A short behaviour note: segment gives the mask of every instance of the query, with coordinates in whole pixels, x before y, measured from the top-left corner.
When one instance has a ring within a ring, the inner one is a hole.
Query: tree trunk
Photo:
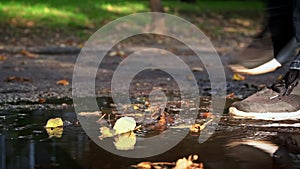
[[[150,0],[150,4],[151,12],[164,12],[163,7],[161,1],[162,0]]]
[[[162,33],[166,31],[165,21],[164,17],[163,17],[160,15],[153,13],[152,16],[152,26],[151,26],[154,30],[159,32]],[[150,6],[151,12],[158,12],[163,13],[164,11],[163,6],[161,2],[161,0],[150,0],[149,3],[150,1]]]

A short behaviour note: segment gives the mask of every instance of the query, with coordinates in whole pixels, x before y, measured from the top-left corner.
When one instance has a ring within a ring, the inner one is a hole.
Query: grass
[[[6,24],[14,26],[45,27],[79,27],[77,28],[86,27],[99,27],[110,21],[132,13],[149,11],[149,4],[148,0],[131,0],[129,1],[117,0],[69,0],[6,0],[0,0],[0,24]],[[202,0],[198,0],[196,4],[189,4],[181,2],[178,0],[162,0],[166,12],[177,15],[187,15],[191,14],[196,15],[201,15],[204,13],[212,13],[223,14],[238,15],[242,13],[247,16],[251,17],[251,14],[261,13],[263,10],[263,4],[258,1],[224,1]]]

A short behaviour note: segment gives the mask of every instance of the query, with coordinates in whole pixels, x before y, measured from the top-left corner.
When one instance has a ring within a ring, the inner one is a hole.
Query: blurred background
[[[0,0],[0,25],[1,29],[0,34],[0,47],[3,48],[16,45],[25,47],[34,46],[58,45],[63,46],[67,45],[81,47],[91,34],[105,24],[120,17],[133,13],[151,11],[164,12],[182,17],[199,27],[213,42],[220,52],[231,51],[245,46],[245,43],[249,42],[249,38],[256,34],[261,28],[264,12],[264,1],[260,0],[237,0],[233,1],[227,0],[133,0],[126,1],[116,0],[87,0],[83,1],[77,0],[70,1],[66,0],[52,1],[54,0]]]

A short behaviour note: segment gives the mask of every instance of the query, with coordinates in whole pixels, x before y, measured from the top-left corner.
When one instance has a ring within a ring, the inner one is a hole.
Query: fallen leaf
[[[125,52],[121,51],[113,51],[109,53],[109,56],[114,57],[112,56],[117,56],[124,57],[126,55]]]
[[[113,129],[112,131],[109,127],[103,126],[104,127],[100,127],[101,136],[100,134],[99,139],[101,140],[105,138],[112,137],[114,136],[114,134]]]
[[[183,157],[184,158],[178,159],[176,163],[172,162],[141,162],[136,165],[132,165],[132,167],[140,169],[153,169],[151,168],[158,169],[166,168],[179,169],[204,169],[203,163],[198,163],[192,162],[198,159],[198,155],[191,155],[187,158]]]
[[[195,77],[192,75],[188,75],[186,76],[187,80],[194,80]]]
[[[196,133],[198,133],[206,128],[206,126],[212,122],[214,120],[212,119],[208,120],[210,121],[204,122],[206,123],[199,125],[201,124],[195,124],[190,127],[190,131]]]
[[[49,138],[55,137],[60,138],[62,137],[63,131],[63,127],[56,127],[54,128],[45,128],[48,134]]]
[[[134,110],[139,110],[139,106],[135,105],[133,107]]]
[[[114,137],[114,144],[117,150],[130,150],[134,149],[134,145],[136,144],[136,136],[134,132],[132,131],[129,132],[120,134]]]
[[[174,168],[175,169],[187,169],[194,163],[192,161],[187,159],[185,157],[181,159],[179,159],[177,160],[176,165]]]
[[[33,59],[38,58],[38,55],[30,52],[24,49],[23,48],[20,52],[20,54],[27,57],[28,58]]]
[[[113,131],[114,129],[116,135],[119,134],[126,133],[130,131],[133,131],[135,129],[136,125],[136,120],[135,122],[134,118],[130,117],[123,117],[119,119],[118,119],[115,124],[113,128]]]
[[[232,79],[238,81],[242,81],[246,79],[245,77],[240,74],[236,73],[234,73]]]
[[[115,51],[113,51],[109,53],[109,56],[116,56],[117,54],[117,52]]]
[[[190,129],[191,132],[198,133],[205,128],[199,124],[195,124],[191,126]]]
[[[56,84],[65,86],[69,85],[69,82],[67,80],[63,79],[64,80],[60,80],[56,82]]]
[[[191,71],[197,72],[201,72],[205,70],[201,67],[195,67],[191,69],[193,70]]]
[[[152,162],[142,162],[138,163],[136,166],[132,166],[137,168],[140,169],[151,169],[152,168],[151,163]]]
[[[233,99],[235,97],[235,93],[231,93],[227,95],[226,98],[229,99]]]
[[[47,100],[43,98],[39,98],[38,101],[38,103],[42,104],[40,103],[45,103],[46,101]]]
[[[61,118],[52,118],[48,120],[46,125],[45,128],[51,128],[62,127],[63,126],[63,122]]]
[[[49,136],[49,138],[54,137],[61,138],[63,131],[63,122],[61,118],[52,118],[48,120],[46,125],[45,128]]]
[[[102,112],[100,111],[96,111],[94,112],[80,112],[79,111],[78,116],[85,116],[89,117],[90,116],[101,116],[102,114]]]
[[[0,61],[8,60],[7,59],[7,57],[3,55],[0,55]]]
[[[23,77],[13,76],[9,76],[11,77],[7,77],[5,81],[8,82],[28,82],[31,80],[29,78]]]
[[[214,113],[209,112],[205,112],[201,114],[203,115],[202,116],[205,118],[213,118],[216,117],[212,114]]]

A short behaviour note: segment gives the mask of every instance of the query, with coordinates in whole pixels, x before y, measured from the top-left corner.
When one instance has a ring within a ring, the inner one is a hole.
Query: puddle
[[[81,127],[76,125],[77,119],[76,115],[70,101],[63,100],[55,101],[54,100],[43,106],[37,103],[33,104],[26,103],[11,105],[0,109],[0,169],[66,168],[80,169],[101,168],[124,169],[143,161],[160,161],[173,162],[180,158],[195,154],[199,155],[199,162],[203,162],[205,169],[247,169],[260,168],[269,169],[280,168],[278,164],[272,160],[271,155],[265,151],[273,152],[277,151],[278,147],[286,139],[294,139],[300,131],[298,126],[278,127],[277,123],[243,120],[236,120],[232,119],[225,114],[221,120],[218,128],[209,140],[202,144],[198,143],[198,134],[190,133],[178,144],[168,151],[157,156],[142,159],[121,157],[110,153],[96,145],[85,133]],[[61,117],[67,125],[63,130],[63,134],[61,138],[49,138],[44,126],[49,118]],[[112,113],[113,107],[111,98],[104,97],[97,100],[105,113]],[[202,99],[199,111],[201,113],[209,111],[210,98],[207,97]],[[143,131],[137,132],[137,137],[149,137],[158,133],[147,130]],[[144,101],[138,99],[133,101],[138,104]],[[233,100],[228,100],[226,105],[230,105]],[[290,160],[283,162],[292,164]],[[169,108],[169,113],[172,114],[172,109]],[[283,122],[290,125],[293,122]],[[268,149],[260,150],[264,147],[268,147]],[[173,99],[174,104],[177,99]],[[296,157],[291,161],[294,162]]]

